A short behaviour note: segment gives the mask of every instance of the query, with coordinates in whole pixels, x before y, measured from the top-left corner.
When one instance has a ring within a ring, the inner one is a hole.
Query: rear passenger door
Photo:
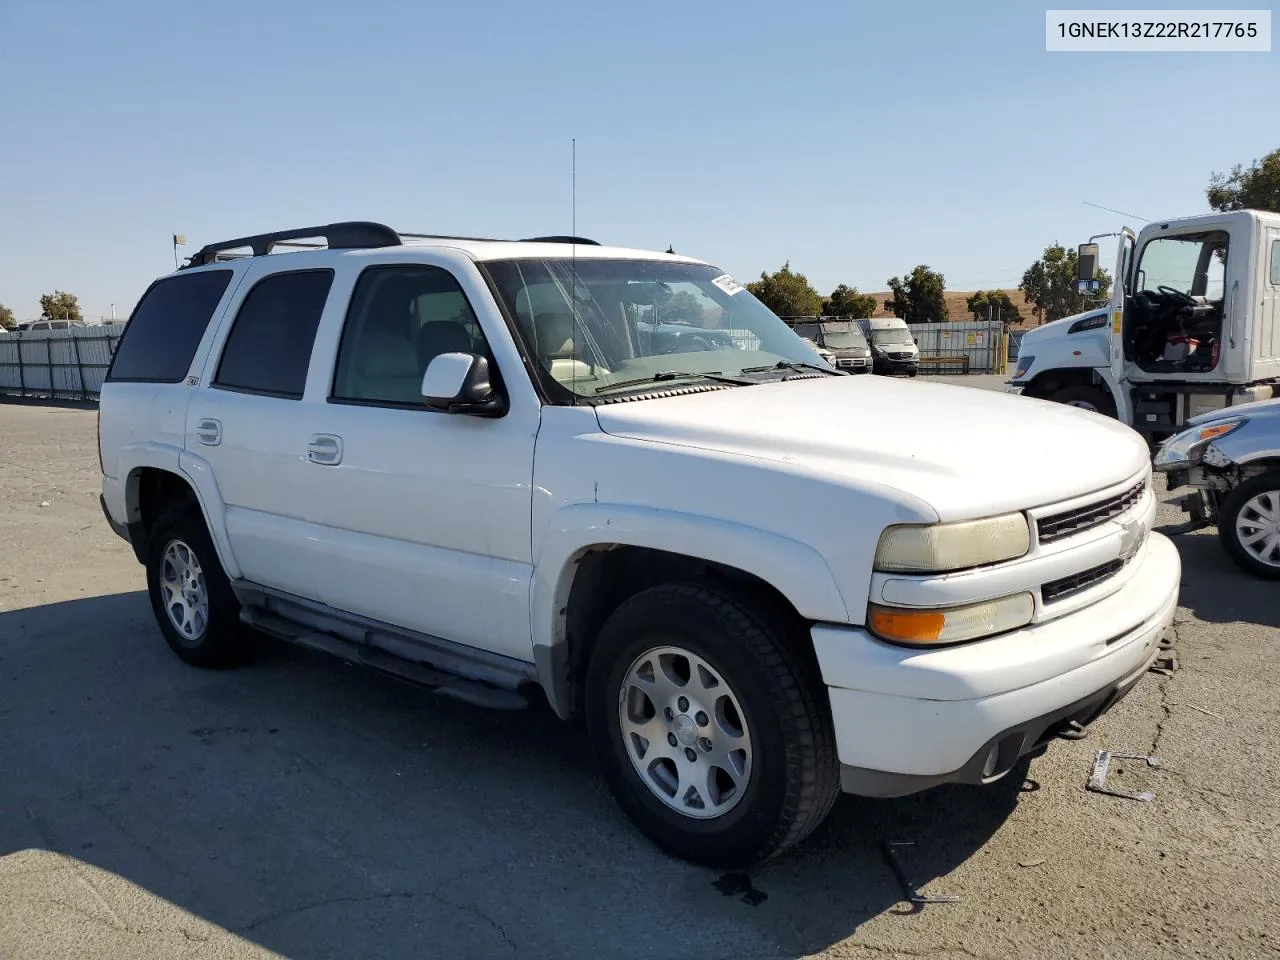
[[[304,590],[312,578],[304,567],[305,551],[288,519],[303,515],[308,492],[297,487],[306,455],[308,420],[302,405],[316,334],[335,275],[332,269],[283,269],[269,257],[249,270],[227,312],[229,319],[218,333],[199,385],[187,407],[185,446],[197,469],[208,471],[224,506],[228,542],[243,578],[292,593]]]

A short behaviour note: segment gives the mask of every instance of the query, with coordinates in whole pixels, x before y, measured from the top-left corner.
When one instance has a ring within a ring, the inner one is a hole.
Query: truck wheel
[[[153,612],[166,641],[177,656],[187,663],[202,667],[221,667],[240,662],[247,652],[246,634],[239,618],[240,605],[222,568],[200,512],[190,505],[177,505],[168,509],[155,523],[148,542],[147,582]]]
[[[1075,385],[1063,388],[1055,392],[1048,398],[1052,401],[1099,413],[1113,418],[1117,415],[1113,398],[1103,391],[1095,387],[1080,385]]]
[[[1222,502],[1217,520],[1220,539],[1228,555],[1243,569],[1259,577],[1280,580],[1280,471],[1273,471],[1240,483]]]
[[[839,792],[839,769],[825,688],[816,669],[805,670],[789,652],[784,621],[726,591],[698,584],[670,583],[647,589],[625,601],[606,621],[593,650],[586,679],[586,715],[593,746],[604,776],[621,806],[648,838],[673,855],[708,866],[738,869],[774,857],[804,838],[823,821]]]

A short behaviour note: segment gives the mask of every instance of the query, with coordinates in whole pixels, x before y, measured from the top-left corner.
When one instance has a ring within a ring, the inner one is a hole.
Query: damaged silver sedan
[[[1280,579],[1280,398],[1229,407],[1191,419],[1186,429],[1165,441],[1155,454],[1154,470],[1166,474],[1170,492],[1185,486],[1192,489],[1176,502],[1191,516],[1186,531],[1216,525],[1225,552],[1243,569],[1261,578]]]

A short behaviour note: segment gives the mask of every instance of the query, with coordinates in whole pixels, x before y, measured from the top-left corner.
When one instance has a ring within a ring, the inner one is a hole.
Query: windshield
[[[825,345],[834,348],[849,348],[866,347],[866,341],[860,331],[844,331],[840,332],[824,332]]]
[[[654,389],[670,390],[684,374],[694,383],[698,374],[738,377],[745,370],[787,362],[826,365],[812,344],[806,342],[738,283],[712,266],[665,261],[555,258],[493,261],[483,264],[508,312],[516,319],[528,351],[542,369],[577,397],[592,397],[624,382],[664,375]]]
[[[902,328],[872,329],[872,341],[878,345],[909,344],[914,342],[910,330]]]

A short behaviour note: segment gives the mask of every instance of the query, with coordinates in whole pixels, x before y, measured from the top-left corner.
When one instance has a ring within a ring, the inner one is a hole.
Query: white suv
[[[148,289],[133,313],[102,391],[99,433],[104,514],[144,563],[159,628],[179,658],[202,667],[238,661],[255,629],[396,674],[471,703],[518,709],[538,689],[561,718],[584,717],[609,786],[643,832],[671,853],[713,866],[747,865],[783,852],[822,822],[839,791],[893,797],[948,782],[990,783],[1059,736],[1074,737],[1141,679],[1176,608],[1181,563],[1169,540],[1151,531],[1155,508],[1147,446],[1128,426],[1068,407],[958,387],[841,374],[727,274],[695,259],[558,237],[516,242],[400,234],[377,223],[340,223],[213,244]],[[715,330],[715,336],[657,336],[670,327]]]

